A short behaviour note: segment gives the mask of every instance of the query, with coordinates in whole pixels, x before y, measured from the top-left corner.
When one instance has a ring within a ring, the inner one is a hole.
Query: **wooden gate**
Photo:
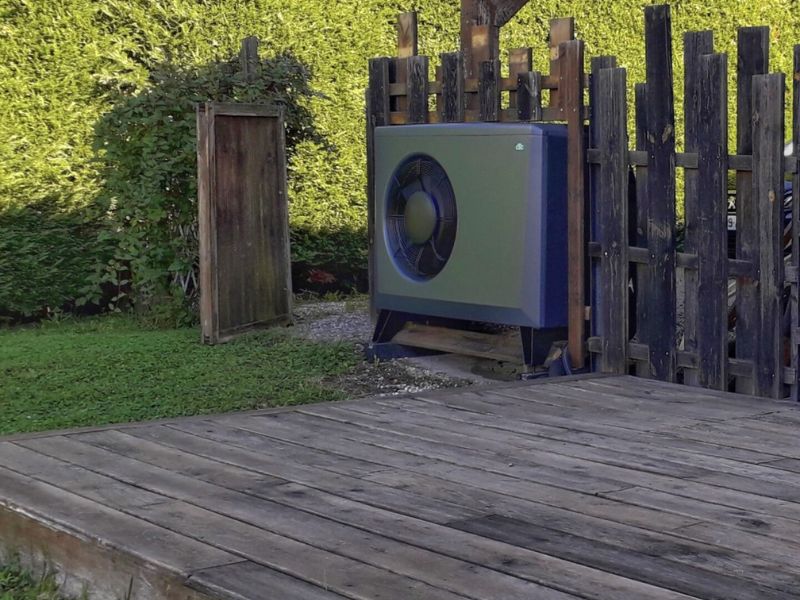
[[[198,108],[198,177],[201,309],[202,338],[205,343],[225,342],[238,334],[256,327],[288,323],[291,319],[291,285],[286,178],[286,156],[282,113],[273,108],[257,105],[207,103]]]
[[[609,373],[628,373],[632,367],[637,375],[723,390],[733,387],[738,391],[768,397],[798,396],[798,212],[800,193],[797,151],[800,141],[800,46],[795,46],[792,107],[794,154],[784,158],[785,75],[769,72],[769,31],[767,27],[740,28],[736,61],[737,111],[736,149],[728,149],[728,56],[714,52],[712,31],[689,32],[684,35],[684,152],[676,152],[670,7],[662,4],[645,8],[646,82],[635,85],[635,150],[629,150],[626,71],[611,56],[592,59],[589,85],[591,113],[589,161],[591,198],[592,333],[587,346],[596,356],[596,369]],[[729,256],[726,221],[728,171],[735,172],[737,230],[735,256]],[[680,249],[676,217],[676,168],[684,169],[685,243]],[[784,179],[792,176],[791,228],[785,221],[790,211],[784,209]],[[678,295],[678,271],[683,271],[684,295]]]

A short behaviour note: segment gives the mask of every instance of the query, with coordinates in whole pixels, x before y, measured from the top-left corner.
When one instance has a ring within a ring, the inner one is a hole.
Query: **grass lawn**
[[[350,345],[310,343],[276,330],[251,334],[226,345],[211,347],[201,345],[197,329],[160,330],[147,328],[126,317],[103,317],[0,331],[0,435],[81,426],[97,425],[305,403],[341,398],[341,393],[322,386],[321,379],[345,372],[357,363],[358,359]]]

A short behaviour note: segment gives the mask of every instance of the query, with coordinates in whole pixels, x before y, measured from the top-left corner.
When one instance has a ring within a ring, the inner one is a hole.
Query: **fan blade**
[[[436,247],[435,243],[434,238],[431,238],[428,243],[432,251],[437,259],[442,262],[444,262],[447,260],[442,256],[440,255]]]

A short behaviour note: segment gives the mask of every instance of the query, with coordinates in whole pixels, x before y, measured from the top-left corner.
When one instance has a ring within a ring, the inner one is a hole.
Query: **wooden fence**
[[[628,373],[632,367],[638,375],[721,390],[730,389],[767,397],[798,396],[798,287],[800,180],[797,152],[784,158],[785,76],[769,72],[769,31],[767,27],[740,28],[736,61],[737,113],[736,149],[728,151],[728,56],[714,52],[712,31],[690,32],[684,35],[684,152],[676,152],[670,7],[662,5],[645,8],[646,82],[635,85],[635,150],[628,141],[627,73],[611,56],[592,59],[589,89],[591,113],[589,160],[591,197],[592,336],[587,340],[598,370],[609,373]],[[726,218],[729,170],[736,174],[737,239],[735,257],[728,257]],[[795,150],[800,146],[800,48],[794,50],[792,135]],[[676,215],[676,168],[684,169],[685,244],[679,249]],[[793,178],[791,232],[784,224],[784,178],[789,173]],[[684,298],[678,297],[679,270],[684,272]]]
[[[588,109],[584,106],[586,79],[584,72],[584,42],[575,39],[573,18],[552,20],[549,39],[550,73],[542,73],[532,70],[533,49],[527,48],[513,49],[508,54],[508,77],[502,77],[498,45],[498,31],[528,0],[494,0],[488,3],[462,0],[461,51],[442,54],[431,81],[431,59],[417,54],[418,44],[417,18],[415,13],[403,13],[398,20],[398,55],[394,58],[384,57],[370,60],[367,96],[368,214],[370,257],[374,246],[374,193],[373,132],[375,127],[412,124],[465,122],[510,122],[559,121],[567,123],[569,146],[568,162],[569,352],[574,368],[583,368],[585,360],[586,287],[585,202],[586,195],[585,124]],[[370,265],[371,286],[375,285],[377,274]]]

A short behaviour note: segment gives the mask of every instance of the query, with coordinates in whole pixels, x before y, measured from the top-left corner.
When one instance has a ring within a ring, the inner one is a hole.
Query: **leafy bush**
[[[98,232],[104,224],[85,210],[64,212],[44,202],[28,207],[15,208],[0,212],[0,320],[45,316],[64,309],[74,308],[74,299],[86,293],[87,277],[96,263],[96,257],[110,254],[110,247],[97,241]]]
[[[328,151],[313,127],[311,114],[304,103],[312,94],[309,70],[291,55],[283,54],[260,62],[251,78],[245,78],[237,59],[217,62],[198,68],[182,68],[170,63],[156,66],[146,87],[121,93],[115,106],[100,119],[96,126],[96,148],[103,164],[104,186],[99,197],[110,215],[111,227],[102,237],[113,241],[116,251],[99,276],[99,282],[113,285],[120,290],[113,300],[116,305],[131,300],[148,310],[162,304],[165,298],[174,299],[179,310],[185,299],[191,303],[196,298],[198,261],[197,214],[196,105],[205,101],[270,103],[284,108],[287,128],[287,148],[290,158],[299,142],[314,143],[321,154]]]

